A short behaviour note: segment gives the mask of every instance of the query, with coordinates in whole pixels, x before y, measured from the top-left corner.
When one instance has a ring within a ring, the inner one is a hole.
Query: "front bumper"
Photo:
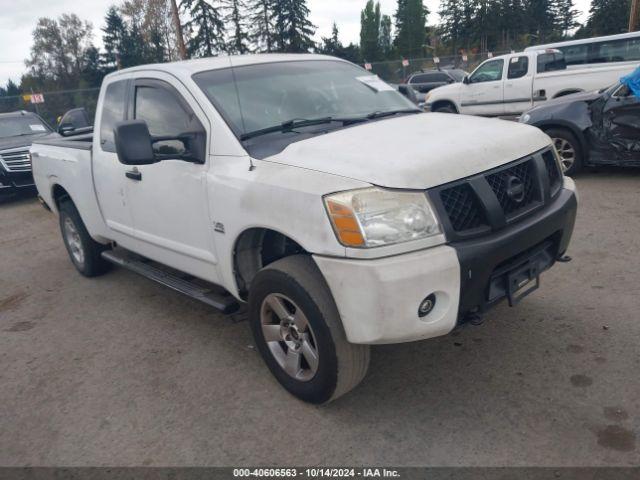
[[[33,177],[31,172],[8,172],[0,167],[0,196],[11,195],[25,191],[35,191],[35,186]]]
[[[352,343],[365,344],[397,343],[425,339],[447,334],[470,312],[483,311],[506,297],[494,286],[490,289],[494,274],[532,252],[538,252],[541,245],[548,248],[547,240],[552,244],[547,253],[540,257],[541,272],[550,268],[557,257],[566,251],[572,234],[577,206],[574,183],[571,179],[565,179],[564,187],[552,203],[543,210],[520,222],[493,234],[477,239],[445,245],[406,254],[370,260],[340,259],[331,257],[313,256],[326,280],[336,302],[348,340]],[[418,311],[420,303],[431,293],[436,297],[435,307],[428,315],[420,318]]]

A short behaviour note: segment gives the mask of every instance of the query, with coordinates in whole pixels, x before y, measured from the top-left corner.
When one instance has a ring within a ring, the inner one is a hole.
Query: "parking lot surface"
[[[254,348],[247,322],[235,322],[186,297],[119,268],[98,279],[84,279],[72,267],[61,240],[56,219],[32,198],[0,203],[0,465],[384,465],[492,466],[513,465],[570,466],[639,465],[640,453],[640,170],[610,170],[584,174],[577,179],[581,203],[568,264],[560,264],[542,276],[541,289],[512,310],[503,304],[489,313],[483,326],[468,326],[445,337],[415,343],[373,347],[369,374],[355,391],[331,404],[317,407],[295,400],[276,383]]]

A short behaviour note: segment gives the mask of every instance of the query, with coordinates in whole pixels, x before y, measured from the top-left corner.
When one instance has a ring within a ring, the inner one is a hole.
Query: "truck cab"
[[[434,89],[425,98],[425,107],[431,111],[489,116],[515,116],[547,100],[574,93],[594,90],[605,87],[617,81],[620,76],[630,72],[633,68],[628,65],[567,69],[563,53],[558,50],[549,49],[508,54],[488,59],[482,63],[460,83],[448,85]]]
[[[323,403],[345,394],[362,380],[368,368],[370,345],[413,341],[444,335],[505,299],[513,306],[537,287],[540,275],[564,255],[569,246],[577,205],[573,181],[563,177],[550,138],[534,127],[502,121],[423,112],[380,78],[344,60],[318,55],[248,55],[135,67],[106,76],[97,105],[94,134],[38,141],[31,149],[39,194],[59,218],[61,232],[71,260],[80,273],[89,277],[105,273],[111,264],[123,266],[228,313],[245,308],[257,348],[274,377],[292,394],[308,402]]]

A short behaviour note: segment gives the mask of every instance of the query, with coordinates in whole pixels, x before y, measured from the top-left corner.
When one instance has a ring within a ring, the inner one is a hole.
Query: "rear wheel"
[[[101,253],[108,247],[93,240],[89,234],[73,202],[69,200],[63,200],[59,207],[59,217],[60,227],[64,243],[72,262],[78,271],[83,275],[89,277],[101,275],[110,269],[111,264],[102,258]]]
[[[581,170],[583,158],[581,146],[575,136],[569,130],[552,128],[545,131],[550,136],[559,155],[561,160],[562,169],[564,174],[570,176],[577,173]]]
[[[353,389],[365,376],[369,361],[369,346],[351,344],[347,341],[335,303],[323,277],[311,257],[304,255],[295,255],[272,263],[258,273],[252,281],[249,298],[249,320],[256,345],[268,367],[282,386],[295,396],[305,401],[318,404],[333,400]]]

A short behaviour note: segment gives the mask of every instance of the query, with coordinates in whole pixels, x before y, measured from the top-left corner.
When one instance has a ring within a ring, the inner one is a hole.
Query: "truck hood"
[[[393,188],[425,189],[472,175],[518,159],[550,145],[550,139],[537,128],[509,121],[452,114],[423,113],[372,122],[351,127],[292,143],[281,152],[264,160],[346,177],[376,185]]]
[[[49,132],[37,134],[32,135],[14,136],[10,137],[0,138],[0,151],[22,147],[28,148],[32,143],[36,139],[48,134]]]

